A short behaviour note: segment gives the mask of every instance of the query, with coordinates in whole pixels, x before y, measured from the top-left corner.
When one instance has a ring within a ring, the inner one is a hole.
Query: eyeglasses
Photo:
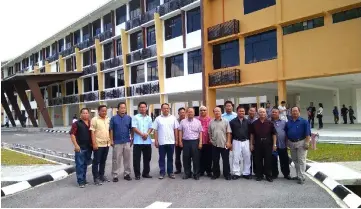
[[[199,110],[203,112],[203,111],[207,111],[205,110]]]

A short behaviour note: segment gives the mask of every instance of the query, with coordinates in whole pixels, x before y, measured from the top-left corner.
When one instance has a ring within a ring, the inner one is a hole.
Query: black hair
[[[147,108],[147,103],[143,101],[138,103],[138,109],[143,103]]]
[[[281,104],[285,104],[287,102],[283,101],[282,100]]]
[[[245,108],[244,107],[239,105],[237,108],[237,113],[239,110],[240,109],[244,109],[245,111]]]
[[[298,106],[294,106],[291,108],[291,112],[293,108],[297,108],[299,112],[300,110],[300,108]]]
[[[323,104],[321,103],[319,103],[319,106],[323,108]]]
[[[167,103],[163,103],[161,106],[162,109],[164,105],[167,105],[169,108],[169,104]]]
[[[233,102],[228,100],[226,102],[225,100],[224,106],[228,105],[226,104],[231,104],[233,108]]]
[[[105,107],[106,108],[108,107],[105,105],[99,105],[98,107],[98,111],[99,111],[103,108]]]
[[[182,109],[183,110],[185,111],[185,108],[184,107],[180,107],[178,110],[179,113]]]
[[[117,106],[118,110],[120,107],[120,105],[125,105],[126,107],[126,103],[124,102],[119,102]]]
[[[87,110],[89,113],[89,109],[85,107],[86,108],[82,108],[80,111],[81,114],[84,110]],[[75,115],[76,117],[76,114]]]
[[[274,107],[273,109],[272,107],[272,111],[275,110],[280,111],[278,108]]]

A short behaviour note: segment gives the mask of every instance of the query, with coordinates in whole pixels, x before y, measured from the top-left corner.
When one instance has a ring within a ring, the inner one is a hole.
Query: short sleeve
[[[158,130],[158,117],[154,120],[153,124],[153,128],[154,130]]]
[[[174,118],[174,129],[178,129],[179,125],[179,124],[176,118]]]
[[[114,126],[114,118],[113,116],[110,120],[109,127],[110,130],[113,130]]]
[[[153,123],[152,125],[152,120],[148,115],[148,129],[152,129]]]
[[[198,129],[199,133],[203,132],[203,129],[202,125],[200,121],[198,121]]]
[[[132,121],[131,124],[132,126],[130,127],[137,128],[138,126],[138,124],[136,116],[133,116],[132,120],[130,121]]]
[[[77,123],[72,123],[71,129],[69,133],[71,135],[76,135],[77,133]]]
[[[91,120],[91,124],[89,130],[94,131],[96,130],[97,124],[97,118],[95,117]]]
[[[232,133],[231,126],[230,127],[230,122],[227,122],[227,133]]]
[[[132,129],[132,119],[129,115],[129,129]]]
[[[272,135],[277,135],[277,131],[273,123],[270,122],[271,130]]]
[[[305,137],[310,136],[311,136],[311,129],[309,124],[305,119],[304,121],[304,126],[306,130],[304,130],[304,131],[306,135]]]

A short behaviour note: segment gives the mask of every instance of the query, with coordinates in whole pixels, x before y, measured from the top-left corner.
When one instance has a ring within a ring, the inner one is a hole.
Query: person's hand
[[[130,147],[132,147],[134,140],[132,138],[130,142]]]
[[[148,133],[144,133],[142,137],[144,139],[142,140],[147,140],[148,136]]]
[[[76,152],[80,152],[80,148],[79,145],[76,145],[74,151]]]
[[[181,141],[179,141],[179,147],[183,148],[183,142]]]
[[[198,146],[198,149],[201,150],[202,148],[202,144],[201,142]]]
[[[304,145],[304,149],[307,150],[309,149],[309,143],[305,143]]]
[[[254,150],[254,145],[252,143],[250,146],[250,151],[253,152]]]
[[[277,146],[273,146],[273,151],[277,151]]]
[[[175,145],[176,147],[179,146],[179,143],[177,139],[175,142]]]
[[[232,149],[232,144],[227,142],[226,144],[226,148],[230,150]]]
[[[155,147],[158,148],[159,148],[159,144],[158,140],[155,140]]]
[[[111,140],[110,144],[113,148],[114,146],[114,142],[115,141]]]
[[[98,150],[98,146],[95,144],[93,144],[93,148],[94,152],[96,150]]]

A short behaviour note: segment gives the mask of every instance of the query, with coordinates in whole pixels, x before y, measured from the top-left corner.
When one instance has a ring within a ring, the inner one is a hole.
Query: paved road
[[[141,208],[146,207],[157,201],[173,203],[170,207],[182,208],[183,207],[254,207],[320,207],[324,208],[339,207],[334,199],[323,189],[308,178],[306,182],[302,187],[295,182],[282,179],[277,180],[271,183],[265,181],[257,182],[254,180],[248,180],[226,181],[222,179],[212,180],[206,177],[201,178],[198,182],[192,179],[186,180],[182,180],[179,174],[175,180],[167,178],[160,180],[156,178],[159,172],[157,164],[158,155],[156,149],[153,149],[153,157],[151,165],[151,175],[154,175],[153,179],[142,179],[138,181],[133,180],[129,182],[122,180],[117,183],[111,182],[101,186],[90,185],[84,189],[77,188],[74,175],[65,179],[47,184],[7,197],[2,198],[1,207],[136,207]],[[67,135],[43,133],[39,134],[14,135],[14,133],[2,133],[2,140],[9,143],[20,143],[67,152],[71,152],[73,150]],[[110,174],[111,153],[109,154],[106,174]],[[90,168],[88,171],[88,179],[91,180]]]

